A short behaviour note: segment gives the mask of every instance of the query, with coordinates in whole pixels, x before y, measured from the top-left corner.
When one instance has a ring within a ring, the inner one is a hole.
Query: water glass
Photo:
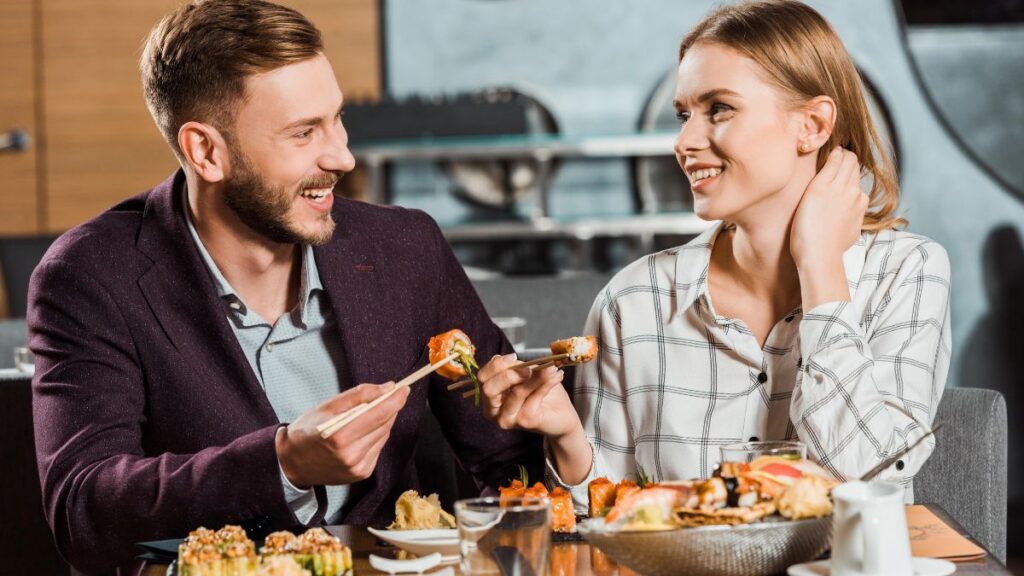
[[[793,460],[799,460],[806,459],[806,445],[797,441],[758,441],[726,445],[720,448],[722,462],[735,462],[748,463],[761,456],[775,456]]]
[[[521,317],[496,317],[491,319],[503,332],[516,351],[520,352],[526,348],[526,330],[527,320]]]
[[[15,368],[19,371],[24,372],[29,374],[33,374],[35,369],[34,360],[34,356],[31,350],[26,347],[16,347],[14,350],[14,362]]]
[[[455,514],[458,526],[462,574],[470,575],[489,575],[518,574],[524,576],[548,576],[551,541],[551,516],[550,501],[545,498],[507,498],[502,501],[494,497],[486,497],[459,501],[455,502]]]

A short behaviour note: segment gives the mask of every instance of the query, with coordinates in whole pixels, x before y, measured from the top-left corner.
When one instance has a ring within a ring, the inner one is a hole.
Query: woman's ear
[[[200,178],[208,182],[221,182],[230,168],[228,164],[229,155],[226,142],[223,136],[217,129],[210,125],[193,121],[185,122],[179,129],[178,136],[178,144],[186,163],[196,174]]]
[[[822,95],[811,99],[802,107],[800,134],[798,143],[799,151],[804,154],[815,153],[826,143],[832,134],[835,126],[837,108],[833,99],[828,96]]]

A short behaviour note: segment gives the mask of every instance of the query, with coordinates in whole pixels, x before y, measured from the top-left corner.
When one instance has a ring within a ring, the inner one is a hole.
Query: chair
[[[69,575],[69,568],[59,554],[44,516],[40,484],[36,462],[32,416],[31,376],[15,370],[0,370],[0,422],[4,422],[4,433],[0,448],[0,460],[4,465],[6,472],[0,475],[0,534],[0,556],[8,567],[31,567],[34,574]]]
[[[1001,562],[1006,562],[1007,486],[1007,413],[1004,398],[998,391],[974,388],[950,388],[945,391],[934,421],[946,423],[938,435],[936,449],[917,475],[914,483],[915,501],[922,503],[938,503],[969,533]]]
[[[0,238],[0,280],[2,284],[0,290],[6,297],[6,314],[10,317],[24,317],[26,312],[27,298],[29,280],[33,271],[49,247],[56,238],[49,236],[41,237],[18,237]]]

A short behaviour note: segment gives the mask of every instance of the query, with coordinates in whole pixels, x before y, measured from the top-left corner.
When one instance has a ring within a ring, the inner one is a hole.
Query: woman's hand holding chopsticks
[[[556,367],[532,368],[518,363],[514,354],[503,356],[496,356],[476,374],[481,382],[482,397],[481,406],[486,417],[505,429],[519,428],[547,435],[560,435],[579,425],[578,416],[563,385],[564,372]]]
[[[483,396],[481,403],[484,415],[503,429],[520,429],[544,435],[551,455],[561,477],[567,482],[578,483],[586,478],[592,461],[592,448],[584,433],[579,417],[563,384],[564,372],[555,366],[539,368],[518,365],[514,354],[503,356],[495,356],[477,373]]]

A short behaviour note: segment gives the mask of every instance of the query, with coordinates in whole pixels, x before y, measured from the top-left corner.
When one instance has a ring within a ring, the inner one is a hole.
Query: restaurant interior
[[[690,185],[680,171],[672,149],[679,127],[673,104],[679,39],[718,2],[711,0],[562,0],[280,0],[302,12],[321,29],[327,54],[345,97],[344,121],[357,168],[339,183],[335,193],[357,200],[424,210],[438,223],[489,313],[517,349],[534,352],[581,330],[596,295],[620,269],[644,255],[684,244],[712,225],[694,215]],[[940,415],[946,423],[916,491],[918,503],[936,503],[966,537],[986,550],[987,562],[956,564],[960,573],[1024,573],[1024,417],[1024,371],[1014,364],[1024,352],[1017,328],[1024,325],[1024,6],[1021,0],[813,0],[808,2],[833,24],[861,73],[875,126],[895,153],[903,212],[912,230],[944,246],[950,258],[952,353]],[[56,238],[130,196],[151,188],[179,167],[148,113],[139,82],[139,51],[151,27],[180,0],[0,0],[0,403],[0,421],[4,422],[0,483],[0,574],[77,574],[59,554],[43,513],[33,432],[31,378],[34,365],[25,322],[32,272]],[[476,495],[438,430],[425,433],[438,444],[416,455],[439,471],[424,483],[449,511],[457,499]]]

